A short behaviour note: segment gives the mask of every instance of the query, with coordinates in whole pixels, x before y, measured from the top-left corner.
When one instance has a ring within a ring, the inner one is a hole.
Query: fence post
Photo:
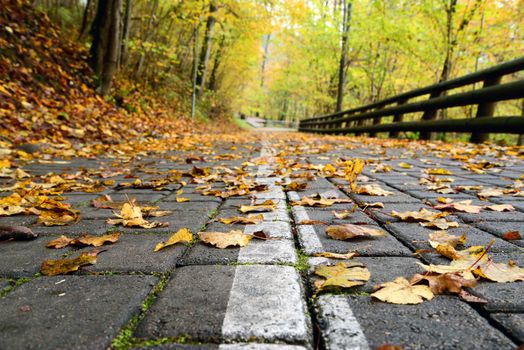
[[[424,120],[434,120],[437,118],[438,110],[434,109],[434,110],[425,110],[421,119]],[[420,132],[419,140],[435,140],[436,136],[436,134],[437,133],[424,131],[425,132]],[[442,91],[438,90],[434,90],[430,95],[429,99],[430,99],[442,96]]]
[[[484,103],[479,104],[477,109],[476,118],[493,117],[496,105],[496,102],[490,102]],[[475,143],[482,143],[489,140],[489,133],[477,133],[475,132],[471,134],[470,142]],[[491,77],[485,80],[484,79],[483,88],[494,86],[500,84],[502,76],[498,76],[496,77]]]
[[[382,117],[374,117],[373,120],[372,125],[379,125],[381,122]],[[376,132],[370,132],[369,135],[369,137],[376,137]],[[376,111],[380,110],[384,108],[384,106],[379,106],[381,107],[376,108],[375,112]]]
[[[394,116],[393,123],[399,123],[403,121],[403,114],[395,114]],[[398,138],[399,134],[399,131],[393,131],[389,133],[389,137],[392,138]],[[397,105],[399,105],[399,106],[404,104],[409,100],[407,99],[403,99],[399,101]]]

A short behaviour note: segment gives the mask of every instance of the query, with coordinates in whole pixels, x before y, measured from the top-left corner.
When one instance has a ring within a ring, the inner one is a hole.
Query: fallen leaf
[[[326,234],[331,237],[337,240],[345,240],[354,238],[358,237],[377,236],[384,236],[385,232],[381,230],[358,225],[348,224],[344,224],[342,225],[334,225],[326,227]]]
[[[257,224],[263,221],[263,217],[262,213],[257,215],[249,215],[246,217],[236,216],[225,218],[219,218],[216,220],[224,224]]]
[[[50,259],[43,262],[41,266],[40,271],[43,275],[49,276],[53,276],[57,275],[66,274],[70,272],[76,271],[83,266],[95,264],[97,256],[101,251],[97,250],[93,250],[93,251],[81,253],[78,257],[72,258],[53,260]]]
[[[166,242],[162,242],[157,244],[154,249],[154,253],[168,246],[170,246],[180,242],[188,243],[192,242],[193,239],[192,234],[190,230],[186,228],[182,228],[171,236]]]
[[[183,189],[181,189],[176,192],[176,202],[180,203],[183,202],[187,202],[191,200],[189,198],[179,197],[182,195],[183,191]]]
[[[489,197],[503,196],[503,191],[502,189],[494,188],[487,188],[477,192],[477,196],[481,199],[485,199]]]
[[[454,247],[458,245],[464,245],[466,241],[466,235],[457,236],[449,234],[445,231],[432,232],[434,233],[429,234],[429,243],[434,249],[439,245],[448,245]]]
[[[481,206],[472,205],[472,200],[465,200],[458,202],[454,202],[446,204],[438,205],[434,206],[435,209],[442,210],[450,209],[451,210],[469,213],[480,213],[480,212],[482,208]]]
[[[70,224],[79,221],[79,212],[75,210],[71,209],[63,210],[57,209],[59,210],[43,210],[40,214],[37,222],[42,224],[46,226],[61,226]]]
[[[327,225],[328,223],[324,221],[316,220],[303,220],[297,223],[300,225]]]
[[[91,246],[98,247],[103,245],[107,243],[114,243],[118,241],[120,237],[120,233],[116,232],[100,236],[95,236],[87,234],[82,235],[77,238],[69,238],[63,235],[47,243],[47,247],[58,249],[64,248],[69,245],[84,246]]]
[[[497,282],[502,283],[521,281],[524,281],[524,269],[519,267],[513,262],[511,261],[507,263],[496,263],[489,259],[488,260],[479,264],[474,271],[474,273],[481,277]]]
[[[364,185],[358,188],[356,192],[359,194],[363,195],[380,196],[386,196],[394,194],[394,192],[384,190],[377,184],[371,184],[367,185]]]
[[[515,211],[515,208],[510,204],[499,204],[497,205],[493,205],[485,206],[485,208],[490,210],[499,212],[510,211]]]
[[[473,295],[468,292],[464,290],[462,290],[458,293],[458,297],[463,300],[470,303],[474,303],[487,304],[488,302],[487,300]]]
[[[424,208],[417,212],[416,211],[398,212],[394,210],[391,213],[391,215],[400,219],[404,221],[418,222],[423,221],[431,222],[439,218],[443,217],[447,215],[446,213],[436,212],[432,212]]]
[[[338,219],[345,219],[351,216],[352,214],[352,212],[348,210],[345,210],[338,212],[334,210],[332,212],[334,216]]]
[[[119,219],[108,219],[107,223],[115,225],[121,224],[125,227],[131,227],[152,228],[166,226],[168,225],[166,223],[154,222],[150,222],[144,219],[142,213],[141,209],[138,205],[130,203],[124,203],[121,210],[120,214],[114,213]]]
[[[502,237],[505,240],[518,240],[522,239],[522,237],[519,231],[508,231],[503,234]]]
[[[439,218],[429,222],[420,222],[419,224],[424,227],[432,228],[436,228],[442,230],[446,230],[449,228],[458,228],[460,223],[452,221],[448,221],[444,218]]]
[[[10,225],[0,225],[0,241],[13,239],[14,240],[28,240],[37,238],[38,234],[34,233],[30,228],[24,226]]]
[[[302,182],[292,181],[292,182],[283,186],[283,190],[287,192],[288,191],[300,191],[305,190],[308,186],[307,182]]]
[[[377,208],[384,208],[384,203],[380,202],[376,202],[370,203],[365,202],[364,205],[364,207]]]
[[[368,269],[364,265],[357,263],[352,264],[341,262],[333,266],[323,265],[317,266],[314,271],[315,275],[325,278],[325,280],[319,280],[314,284],[317,288],[317,293],[328,288],[350,288],[356,286],[365,284],[369,279],[371,275]]]
[[[103,195],[93,200],[92,203],[93,207],[101,209],[119,209],[123,206],[124,202],[121,203],[113,202],[112,198],[108,195]]]
[[[229,246],[239,246],[241,247],[246,246],[253,237],[252,235],[247,235],[237,230],[233,230],[228,233],[220,232],[199,232],[198,235],[200,239],[204,242],[215,246],[221,249],[223,249]]]
[[[432,293],[436,295],[440,294],[444,294],[447,292],[454,294],[457,294],[461,292],[463,287],[470,288],[475,287],[477,283],[476,280],[468,280],[458,274],[454,273],[437,274],[433,273],[434,274],[415,274],[412,278],[410,284],[416,284],[424,280],[428,282]]]
[[[406,169],[411,169],[413,166],[409,164],[404,162],[401,162],[397,165],[400,167]]]
[[[452,172],[446,169],[440,168],[430,168],[425,171],[428,175],[452,175]]]
[[[312,254],[316,257],[322,257],[326,258],[339,259],[348,260],[352,258],[357,255],[359,254],[355,252],[349,252],[345,254],[336,253],[330,252],[321,252],[319,253]]]
[[[435,296],[429,287],[424,285],[411,285],[404,277],[398,277],[393,281],[380,284],[375,292],[371,294],[371,296],[384,302],[396,304],[417,304],[421,303],[425,300],[430,300]]]
[[[267,200],[263,202],[264,203],[253,205],[242,205],[239,209],[239,211],[243,213],[256,212],[270,212],[275,210],[276,208],[276,204],[271,200]]]

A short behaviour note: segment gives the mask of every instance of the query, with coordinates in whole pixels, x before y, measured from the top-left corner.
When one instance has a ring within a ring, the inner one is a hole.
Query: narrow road
[[[374,349],[389,343],[408,349],[514,349],[524,341],[524,315],[523,282],[495,283],[484,279],[468,291],[488,303],[467,302],[455,295],[436,295],[433,299],[414,305],[387,304],[369,296],[379,284],[425,272],[419,264],[450,264],[448,259],[436,253],[428,243],[428,236],[437,231],[414,222],[402,220],[391,213],[425,210],[440,213],[434,205],[470,200],[469,205],[483,208],[477,214],[456,210],[444,219],[459,225],[446,231],[450,234],[467,236],[465,246],[489,246],[488,254],[497,262],[512,261],[524,267],[524,239],[507,240],[506,232],[524,232],[523,157],[522,150],[496,147],[316,136],[296,133],[249,133],[241,135],[185,135],[176,139],[137,142],[103,152],[83,149],[72,151],[55,150],[49,156],[19,161],[32,182],[1,192],[0,201],[16,193],[29,200],[27,188],[54,199],[58,195],[80,212],[79,222],[61,226],[43,226],[36,215],[0,216],[0,225],[23,225],[40,235],[34,240],[0,242],[0,349],[290,349]],[[86,233],[99,236],[120,231],[118,242],[101,246],[96,262],[68,275],[46,276],[39,272],[44,260],[76,257],[94,247],[47,248],[49,242],[63,235],[74,238]],[[150,222],[162,222],[168,225],[150,228],[125,227],[108,223],[122,207],[96,208],[92,201],[106,194],[116,203],[136,201],[137,205],[170,212],[165,216],[145,218]],[[318,291],[317,266],[341,263],[365,265],[372,277],[360,286]],[[197,232],[229,232],[234,230],[266,239],[252,238],[246,246],[220,249],[197,238]],[[337,240],[326,234],[327,226],[349,224],[385,232],[384,236]],[[256,224],[224,224],[220,220],[249,214],[238,211],[243,207],[264,204],[270,209],[250,214],[261,215]],[[193,233],[194,243],[179,243],[154,252],[155,246],[185,227]],[[354,190],[346,178],[348,162],[357,159],[367,162]],[[359,253],[352,258],[339,260],[314,255],[325,253]],[[486,208],[495,204],[512,204],[512,211],[497,211]],[[3,179],[3,189],[28,179]],[[289,183],[308,183],[304,189],[293,190]],[[323,204],[310,205],[301,200],[307,196]]]

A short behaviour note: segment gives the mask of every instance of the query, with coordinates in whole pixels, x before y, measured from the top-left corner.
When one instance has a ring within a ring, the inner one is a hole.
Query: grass
[[[252,128],[246,121],[235,117],[232,120],[234,124],[238,126],[240,128],[244,130],[251,130]]]

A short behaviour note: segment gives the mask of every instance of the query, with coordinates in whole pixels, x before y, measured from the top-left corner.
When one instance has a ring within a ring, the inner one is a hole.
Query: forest
[[[197,118],[212,118],[233,113],[256,114],[270,119],[295,120],[321,115],[373,102],[415,88],[443,81],[488,67],[518,57],[524,50],[524,0],[189,0],[35,0],[32,5],[45,12],[69,36],[89,49],[91,54],[90,64],[94,71],[99,92],[120,99],[137,90],[156,96],[185,115],[195,114]],[[523,105],[516,101],[499,105],[498,109],[516,116],[522,113]],[[454,115],[474,115],[471,106],[450,112],[450,118]],[[515,74],[507,79],[517,78]]]

